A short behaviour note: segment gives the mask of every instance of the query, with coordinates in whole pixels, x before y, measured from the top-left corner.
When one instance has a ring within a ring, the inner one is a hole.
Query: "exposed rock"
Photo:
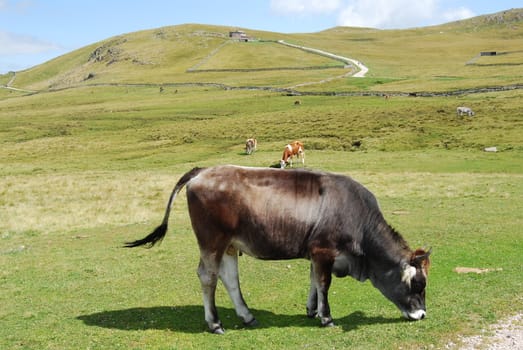
[[[453,271],[459,274],[472,273],[481,274],[490,272],[501,271],[504,269],[500,268],[478,268],[460,267],[456,267]]]

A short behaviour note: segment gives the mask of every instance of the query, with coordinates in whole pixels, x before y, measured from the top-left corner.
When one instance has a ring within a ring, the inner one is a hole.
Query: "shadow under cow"
[[[150,329],[169,330],[187,333],[199,333],[207,331],[207,326],[203,318],[203,309],[201,305],[188,305],[173,307],[164,306],[141,308],[133,308],[118,310],[104,311],[96,313],[78,316],[77,318],[89,326],[125,330],[146,330]],[[259,329],[279,327],[319,327],[319,320],[308,318],[303,314],[292,315],[282,314],[276,314],[271,311],[251,309],[260,324],[252,329]],[[344,317],[335,319],[335,324],[345,331],[351,331],[367,325],[396,323],[405,321],[400,318],[368,317],[362,312],[355,312]],[[217,307],[225,329],[238,329],[243,328],[247,329],[236,315],[234,309]]]

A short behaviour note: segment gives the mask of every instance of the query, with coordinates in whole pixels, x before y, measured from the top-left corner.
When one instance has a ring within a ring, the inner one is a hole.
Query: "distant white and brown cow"
[[[257,142],[256,138],[250,138],[246,140],[245,149],[246,154],[251,155],[249,154],[255,153],[253,152],[257,150]]]
[[[286,145],[284,149],[282,157],[280,161],[280,168],[284,169],[288,163],[292,168],[293,164],[293,157],[296,156],[301,160],[303,167],[304,165],[305,159],[304,144],[300,141],[295,141]]]
[[[197,270],[202,289],[205,319],[211,332],[221,335],[224,331],[215,303],[215,293],[218,280],[222,281],[232,300],[237,314],[247,326],[257,325],[256,319],[247,306],[240,290],[238,263],[239,252],[264,260],[278,260],[304,258],[310,261],[310,287],[306,307],[308,317],[318,317],[322,326],[333,326],[328,299],[328,293],[333,275],[340,277],[350,276],[360,281],[370,280],[375,287],[398,308],[408,320],[422,320],[426,314],[425,297],[430,251],[410,249],[406,241],[385,220],[374,195],[362,185],[346,176],[303,169],[280,170],[267,168],[254,168],[234,166],[218,166],[207,168],[195,168],[182,176],[172,190],[161,225],[145,238],[127,243],[127,247],[152,246],[162,240],[166,234],[170,212],[176,196],[185,186],[189,213],[200,251],[200,262]],[[278,293],[277,287],[270,293]]]
[[[461,107],[457,107],[456,111],[457,115],[461,117],[461,116],[466,115],[470,116],[474,116],[475,114],[472,109],[468,107],[460,106]]]

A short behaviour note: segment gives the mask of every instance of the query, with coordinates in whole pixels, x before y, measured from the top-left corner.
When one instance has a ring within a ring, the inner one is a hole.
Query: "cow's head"
[[[404,317],[410,320],[420,320],[424,318],[426,314],[425,297],[425,289],[427,281],[428,270],[430,263],[429,256],[432,250],[426,251],[419,249],[412,253],[411,258],[401,262],[399,266],[387,272],[376,281],[372,281],[380,291],[400,309]]]

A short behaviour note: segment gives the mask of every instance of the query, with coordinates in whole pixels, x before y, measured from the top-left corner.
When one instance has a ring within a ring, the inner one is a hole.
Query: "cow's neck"
[[[363,245],[365,254],[367,258],[367,263],[374,269],[385,270],[393,268],[399,265],[404,261],[409,259],[412,253],[412,252],[407,243],[399,233],[397,232],[383,220],[380,220],[373,228],[365,233]]]
[[[397,270],[401,266],[402,262],[409,258],[411,254],[410,248],[400,234],[395,231],[384,220],[380,220],[378,224],[372,225],[372,228],[366,231],[360,244],[355,244],[352,250],[341,254],[336,257],[333,268],[333,273],[338,277],[343,277],[349,275],[358,280],[363,281],[367,279],[371,279],[373,283],[379,278],[393,270]]]

